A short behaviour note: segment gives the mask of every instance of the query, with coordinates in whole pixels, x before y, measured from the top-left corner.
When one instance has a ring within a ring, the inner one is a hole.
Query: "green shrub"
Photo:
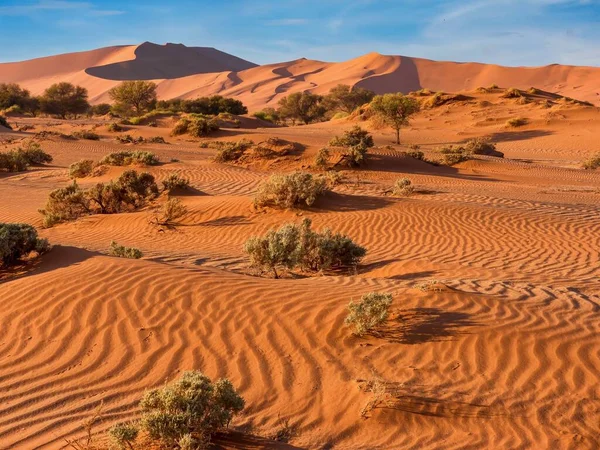
[[[133,444],[136,440],[138,436],[139,432],[138,426],[134,423],[118,423],[109,429],[108,432],[114,444],[120,449],[124,449],[128,448],[132,450],[134,449]]]
[[[0,115],[0,126],[2,126],[11,130],[12,130],[12,128],[9,124],[6,118],[2,115]]]
[[[328,148],[321,148],[318,152],[315,158],[315,166],[321,169],[325,169],[327,168],[330,156],[330,152]]]
[[[133,144],[140,144],[145,142],[145,139],[141,136],[140,136],[136,138],[133,137],[129,134],[125,135],[116,136],[116,138],[115,138],[119,143],[124,144],[132,143]]]
[[[509,119],[506,123],[507,128],[508,127],[512,127],[514,128],[523,126],[527,124],[527,119],[520,117]]]
[[[188,179],[183,178],[176,174],[170,174],[162,183],[164,191],[169,191],[177,189],[189,189],[190,183]]]
[[[69,177],[73,179],[86,177],[92,174],[95,165],[93,160],[82,159],[80,161],[73,163],[69,166]]]
[[[111,241],[108,252],[109,252],[109,255],[117,257],[133,259],[140,259],[143,255],[139,249],[131,247],[126,247],[118,244],[114,241]]]
[[[28,165],[40,165],[52,162],[53,160],[52,156],[42,150],[40,145],[36,142],[32,141],[28,141],[26,145],[17,149],[17,152],[21,153],[26,161]]]
[[[280,117],[276,110],[273,108],[265,108],[262,110],[254,113],[253,116],[260,119],[271,123],[276,124],[280,122]]]
[[[108,125],[107,128],[109,132],[121,132],[125,130],[122,126],[115,122]]]
[[[28,166],[28,162],[23,153],[16,150],[11,150],[4,153],[0,153],[0,169],[10,172],[19,172],[26,171]]]
[[[441,164],[448,166],[452,166],[461,162],[463,162],[471,159],[469,155],[461,152],[451,152],[443,155],[441,162]]]
[[[254,143],[252,140],[243,139],[237,142],[229,142],[217,141],[212,144],[217,150],[214,159],[217,162],[221,163],[235,161],[241,158],[244,154]],[[212,145],[207,143],[207,146]]]
[[[361,145],[361,144],[368,148],[373,147],[374,145],[373,137],[371,135],[367,130],[363,130],[360,126],[355,126],[350,130],[346,131],[342,137],[337,136],[330,140],[329,145],[336,147],[351,147]]]
[[[73,136],[80,139],[93,140],[98,141],[96,140],[100,140],[100,136],[96,133],[90,130],[81,130],[83,131],[78,131],[73,133]]]
[[[139,173],[134,170],[126,170],[117,180],[106,183],[99,183],[84,191],[74,182],[69,186],[52,191],[44,209],[39,211],[44,217],[44,226],[50,227],[58,223],[76,219],[87,214],[112,214],[130,210],[134,210],[144,205],[148,201],[158,196],[158,187],[153,176],[145,172]]]
[[[355,328],[354,334],[361,336],[371,331],[376,327],[385,322],[388,316],[388,311],[393,299],[391,294],[371,292],[362,296],[359,302],[350,301],[348,307],[349,313],[345,320],[345,325],[352,326]]]
[[[90,213],[90,202],[85,193],[75,182],[64,188],[59,188],[52,191],[51,192],[44,208],[39,212],[44,216],[43,223],[44,227],[50,227],[58,223],[77,219],[83,215]]]
[[[103,116],[109,114],[111,110],[111,105],[106,103],[100,103],[102,104],[93,105],[90,110],[93,116],[94,115],[99,116]]]
[[[183,373],[181,378],[161,388],[147,391],[140,402],[141,412],[140,426],[150,439],[157,440],[166,446],[173,447],[187,435],[199,436],[206,446],[210,440],[211,435],[221,428],[228,426],[234,416],[244,409],[245,404],[244,400],[235,389],[230,381],[226,379],[220,379],[213,383],[208,377],[197,371],[189,371]]]
[[[254,203],[256,207],[271,206],[282,208],[290,208],[304,203],[309,206],[313,204],[319,195],[326,191],[326,183],[324,178],[320,177],[315,177],[309,173],[301,172],[295,172],[291,174],[280,175],[274,174],[267,180],[261,184],[254,199]]]
[[[271,230],[261,237],[253,236],[246,243],[244,249],[249,256],[251,266],[267,271],[271,271],[275,278],[279,277],[278,269],[282,268],[291,270],[297,267],[307,271],[316,271],[353,266],[359,263],[366,253],[366,249],[356,244],[347,236],[326,229],[319,233],[312,230],[310,220],[306,218],[300,226],[292,223],[286,224],[277,230]]]
[[[207,136],[213,132],[220,129],[217,119],[194,118],[191,122],[188,127],[188,133],[193,137],[202,137]]]
[[[134,164],[147,165],[155,165],[159,164],[159,160],[157,156],[151,152],[145,151],[122,151],[110,153],[101,159],[100,164],[113,166],[126,166]]]
[[[395,181],[393,191],[393,195],[398,196],[407,196],[411,195],[414,191],[414,187],[410,179],[406,178],[401,178]]]
[[[503,158],[504,154],[496,149],[496,145],[494,143],[484,140],[480,138],[475,138],[467,141],[464,145],[464,150],[467,154],[482,155],[494,156]]]
[[[7,266],[12,264],[34,252],[38,254],[42,254],[48,251],[50,247],[47,240],[38,238],[37,231],[31,225],[18,223],[0,223],[0,266]]]
[[[425,158],[424,152],[420,151],[409,151],[404,153],[406,154],[406,155],[414,159],[420,160],[424,162]]]
[[[175,125],[171,132],[171,135],[174,136],[182,135],[188,132],[188,128],[191,122],[188,118],[185,117],[180,119],[179,120]]]
[[[582,164],[583,168],[590,170],[592,170],[596,169],[600,167],[600,153],[598,153],[585,160]]]

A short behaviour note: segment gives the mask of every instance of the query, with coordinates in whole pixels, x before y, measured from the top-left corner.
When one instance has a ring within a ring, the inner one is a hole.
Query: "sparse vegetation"
[[[527,119],[521,117],[518,117],[510,119],[506,122],[506,126],[514,128],[523,126],[527,124],[528,123]]]
[[[131,247],[126,247],[118,244],[114,241],[111,241],[108,251],[109,255],[117,257],[132,259],[140,259],[143,255],[139,249]]]
[[[263,110],[255,112],[253,116],[257,118],[274,124],[278,124],[281,119],[278,112],[273,108],[264,108]]]
[[[326,180],[322,177],[316,177],[309,173],[303,172],[295,172],[291,174],[280,175],[274,174],[267,180],[261,184],[254,199],[254,205],[258,207],[271,206],[279,208],[291,208],[304,204],[311,206],[316,200],[326,189]]]
[[[419,103],[414,98],[397,93],[398,94],[387,94],[375,96],[371,104],[371,108],[376,115],[385,123],[393,128],[396,132],[396,143],[400,144],[400,131],[401,127],[407,125],[410,117],[420,110]]]
[[[358,302],[350,301],[348,307],[349,313],[345,320],[345,324],[354,327],[354,334],[361,336],[371,331],[378,326],[385,322],[388,317],[389,309],[393,298],[391,294],[372,292],[363,295]]]
[[[153,221],[153,223],[157,225],[170,226],[174,225],[176,221],[184,216],[187,212],[187,208],[179,199],[175,198],[171,198],[166,201],[158,211]]]
[[[45,239],[40,239],[35,228],[29,224],[17,223],[0,223],[0,267],[15,264],[20,260],[27,257],[33,252],[40,255],[46,252],[50,249],[49,242]]]
[[[108,433],[111,438],[112,442],[121,450],[129,448],[130,450],[134,450],[133,444],[136,440],[138,436],[139,432],[138,426],[135,423],[131,422],[129,423],[119,423],[115,425],[109,429]]]
[[[100,164],[115,166],[126,166],[134,164],[151,166],[159,164],[159,159],[154,153],[146,151],[122,151],[111,153],[105,156],[100,160]]]
[[[153,136],[155,137],[150,137],[147,141],[148,143],[163,144],[167,144],[167,143],[163,137],[159,136]]]
[[[152,175],[145,172],[139,173],[134,170],[126,170],[117,180],[106,183],[99,183],[86,190],[81,189],[75,181],[70,185],[64,188],[55,189],[50,194],[45,207],[40,212],[44,217],[43,223],[46,228],[62,222],[73,220],[88,214],[111,214],[134,210],[143,206],[147,201],[155,198],[158,194],[158,188]]]
[[[73,163],[69,166],[69,177],[73,179],[79,178],[83,178],[91,175],[93,171],[95,164],[93,160],[85,159],[80,160],[80,161]]]
[[[162,182],[163,190],[165,191],[169,191],[177,189],[189,189],[190,183],[188,179],[180,177],[178,174],[171,174]]]
[[[502,98],[512,99],[513,98],[520,98],[524,95],[522,93],[519,89],[513,88],[509,88],[503,93]]]
[[[217,141],[210,144],[217,149],[214,159],[217,162],[221,163],[235,161],[239,160],[254,143],[252,140],[243,139],[236,142],[229,142]]]
[[[414,187],[410,179],[406,178],[401,178],[395,181],[394,187],[392,191],[393,195],[398,196],[407,196],[412,195],[414,191]]]
[[[328,143],[332,146],[341,147],[345,147],[345,150],[341,158],[336,165],[345,165],[351,167],[356,167],[361,165],[365,161],[368,149],[374,146],[374,142],[372,137],[367,130],[363,130],[360,126],[355,126],[350,130],[346,131],[342,137],[335,137]]]
[[[583,162],[582,165],[584,169],[590,170],[594,170],[598,168],[600,168],[600,153],[596,153],[596,154],[592,156],[588,159]]]
[[[319,168],[320,169],[325,169],[327,168],[330,156],[330,152],[328,148],[323,148],[318,151],[318,152],[315,158],[315,166]]]
[[[135,144],[133,145],[141,144],[145,142],[145,139],[141,136],[140,136],[136,138],[130,135],[131,134],[127,134],[125,135],[120,135],[115,138],[119,143],[124,144]]]
[[[12,130],[12,128],[5,117],[2,115],[0,115],[0,126],[2,126],[9,129],[10,130]]]
[[[96,140],[94,141],[100,140],[100,136],[96,133],[90,130],[84,130],[80,131],[77,131],[71,134],[75,137],[79,139],[92,140]]]
[[[122,132],[125,130],[122,126],[115,122],[112,122],[114,123],[110,123],[107,127],[107,130],[110,132]]]
[[[20,147],[0,154],[0,170],[4,170],[8,172],[19,172],[26,171],[29,166],[34,165],[40,165],[51,162],[53,160],[52,156],[42,150],[40,145],[36,142],[32,141],[28,141],[24,147]]]
[[[347,236],[326,229],[321,232],[316,232],[311,229],[311,223],[310,219],[304,219],[301,225],[290,223],[284,225],[277,230],[271,230],[261,237],[253,236],[246,243],[244,249],[249,256],[251,265],[265,271],[271,271],[275,278],[279,278],[278,270],[282,268],[290,270],[298,267],[304,270],[313,272],[357,265],[366,253],[366,249],[356,244]]]
[[[323,104],[323,97],[309,92],[296,92],[280,99],[278,103],[279,107],[277,111],[278,115],[284,119],[289,119],[293,122],[300,121],[306,124],[323,120],[326,112],[326,108]]]
[[[218,122],[215,118],[207,118],[198,116],[182,117],[175,125],[171,133],[172,136],[176,136],[188,133],[194,137],[204,137],[220,129]]]
[[[175,99],[158,101],[157,107],[163,110],[168,110],[172,112],[178,112],[211,115],[215,116],[224,113],[239,115],[247,114],[249,112],[240,100],[225,97],[218,95],[209,97],[202,97],[197,99],[189,100]]]

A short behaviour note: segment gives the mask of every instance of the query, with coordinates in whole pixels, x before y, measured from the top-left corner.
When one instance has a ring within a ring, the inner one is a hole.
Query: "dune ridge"
[[[534,87],[597,104],[600,93],[600,68],[557,65],[538,67],[505,67],[491,64],[436,61],[413,57],[383,55],[374,52],[343,62],[335,63],[303,59],[260,66],[212,48],[198,47],[187,47],[181,44],[159,45],[147,42],[137,46],[109,47],[92,51],[53,56],[15,63],[0,64],[0,82],[18,82],[37,95],[55,81],[70,81],[88,88],[92,103],[108,101],[107,91],[123,80],[136,79],[153,80],[159,84],[159,98],[194,98],[199,96],[219,94],[239,98],[252,110],[275,105],[278,99],[289,93],[303,91],[324,93],[339,83],[367,88],[379,93],[416,90],[424,88],[449,92],[459,92],[493,84],[524,89]]]

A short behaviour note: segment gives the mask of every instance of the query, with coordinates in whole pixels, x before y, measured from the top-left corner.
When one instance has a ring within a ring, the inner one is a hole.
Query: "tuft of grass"
[[[131,247],[127,247],[120,245],[115,241],[111,241],[108,252],[112,256],[131,259],[140,259],[143,255],[139,249]]]
[[[594,170],[598,168],[600,168],[600,153],[595,153],[597,154],[593,155],[588,159],[583,162],[582,165],[583,168],[589,170]]]
[[[527,124],[528,123],[527,119],[521,117],[517,117],[515,118],[509,119],[506,123],[506,127],[510,127],[515,128],[523,126]]]

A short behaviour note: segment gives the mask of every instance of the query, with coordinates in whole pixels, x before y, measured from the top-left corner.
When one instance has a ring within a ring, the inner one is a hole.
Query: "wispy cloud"
[[[51,12],[56,12],[78,10],[83,11],[92,16],[104,16],[119,15],[124,13],[123,11],[111,9],[104,9],[98,8],[91,2],[68,1],[62,0],[38,0],[37,2],[27,3],[21,3],[5,6],[0,6],[0,16],[28,16],[36,13]]]
[[[268,20],[265,24],[272,26],[297,26],[304,25],[308,23],[308,20],[303,18],[283,18],[281,19]]]

